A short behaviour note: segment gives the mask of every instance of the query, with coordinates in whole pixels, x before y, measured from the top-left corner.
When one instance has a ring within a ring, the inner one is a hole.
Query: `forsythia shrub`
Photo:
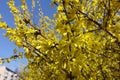
[[[13,14],[16,27],[14,28],[10,27],[7,23],[1,20],[0,23],[0,28],[5,30],[6,32],[5,36],[7,37],[19,47],[24,49],[24,53],[21,53],[17,56],[13,56],[9,58],[6,58],[8,62],[12,59],[24,55],[28,62],[27,67],[26,65],[25,70],[22,75],[22,79],[25,80],[119,80],[120,78],[120,22],[120,1],[118,0],[52,0],[51,7],[56,6],[57,8],[57,12],[54,17],[54,19],[51,19],[47,16],[42,16],[39,21],[39,25],[35,25],[32,19],[30,18],[32,17],[28,7],[25,0],[21,0],[22,4],[18,9],[15,5],[15,0],[11,0],[7,3],[11,10],[12,15]],[[32,6],[34,9],[35,5],[35,0],[32,0]],[[2,61],[6,59],[1,59]],[[13,51],[16,52],[16,50]]]

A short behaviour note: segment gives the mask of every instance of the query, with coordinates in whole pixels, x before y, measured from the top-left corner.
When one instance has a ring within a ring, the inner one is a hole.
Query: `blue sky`
[[[6,32],[0,29],[0,59],[1,57],[4,58],[10,57],[13,53],[13,49],[18,48],[18,47],[13,44],[15,43],[10,42],[9,39],[8,39],[2,35]],[[13,26],[14,28],[14,22],[12,14],[11,15],[10,10],[6,3],[7,2],[10,0],[0,0],[0,14],[2,14],[3,18],[2,20],[8,22],[6,23],[10,26]],[[42,10],[45,16],[49,16],[49,17],[53,18],[53,14],[55,13],[56,9],[55,8],[51,8],[50,6],[51,0],[40,0],[41,2],[41,4]],[[21,59],[19,60],[14,61],[13,59],[10,63],[8,63],[2,64],[5,66],[13,70],[16,70],[14,69],[19,68],[20,64],[25,65],[27,63],[25,59]],[[21,0],[15,0],[17,5],[20,5],[19,1]],[[30,1],[32,0],[27,0],[28,5],[29,5],[30,7],[31,3]],[[36,10],[34,14],[38,14],[38,10],[37,12]],[[21,50],[23,49],[18,49]]]

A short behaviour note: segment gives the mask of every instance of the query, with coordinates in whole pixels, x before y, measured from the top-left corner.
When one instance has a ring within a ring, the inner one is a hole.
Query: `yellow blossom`
[[[5,29],[7,28],[7,26],[6,22],[0,22],[0,28]]]

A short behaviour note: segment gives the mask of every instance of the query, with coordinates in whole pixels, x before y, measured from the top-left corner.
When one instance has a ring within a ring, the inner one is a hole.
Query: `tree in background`
[[[13,14],[16,27],[14,28],[11,27],[1,20],[0,24],[0,28],[6,30],[6,32],[5,36],[7,37],[19,47],[24,49],[24,53],[20,53],[20,55],[15,56],[13,55],[12,57],[4,59],[1,58],[2,62],[3,61],[7,59],[8,62],[10,59],[17,58],[23,54],[28,61],[28,65],[24,68],[25,70],[25,74],[27,74],[23,76],[23,80],[118,80],[120,77],[120,30],[120,1],[118,0],[52,0],[51,6],[57,6],[57,12],[55,15],[54,19],[50,19],[50,18],[46,16],[42,16],[39,21],[41,21],[36,26],[31,18],[32,16],[26,4],[25,0],[21,0],[22,4],[18,9],[14,4],[15,0],[9,0],[8,5],[11,9],[12,14]],[[34,0],[32,1],[33,5],[33,9],[35,7]]]

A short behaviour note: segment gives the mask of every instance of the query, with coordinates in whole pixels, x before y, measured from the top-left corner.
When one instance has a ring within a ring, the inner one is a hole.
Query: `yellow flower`
[[[16,13],[18,12],[18,9],[15,7],[11,7],[11,12]]]
[[[55,2],[60,2],[60,0],[55,0]]]
[[[63,10],[63,6],[61,5],[59,5],[57,9],[59,11]]]
[[[0,22],[0,28],[5,29],[7,28],[7,26],[6,22]]]
[[[79,0],[75,0],[75,2],[79,2]]]
[[[32,0],[32,8],[36,7],[35,6],[35,2],[36,1]]]
[[[22,5],[21,7],[24,11],[25,9],[26,11],[27,7],[26,5]]]

